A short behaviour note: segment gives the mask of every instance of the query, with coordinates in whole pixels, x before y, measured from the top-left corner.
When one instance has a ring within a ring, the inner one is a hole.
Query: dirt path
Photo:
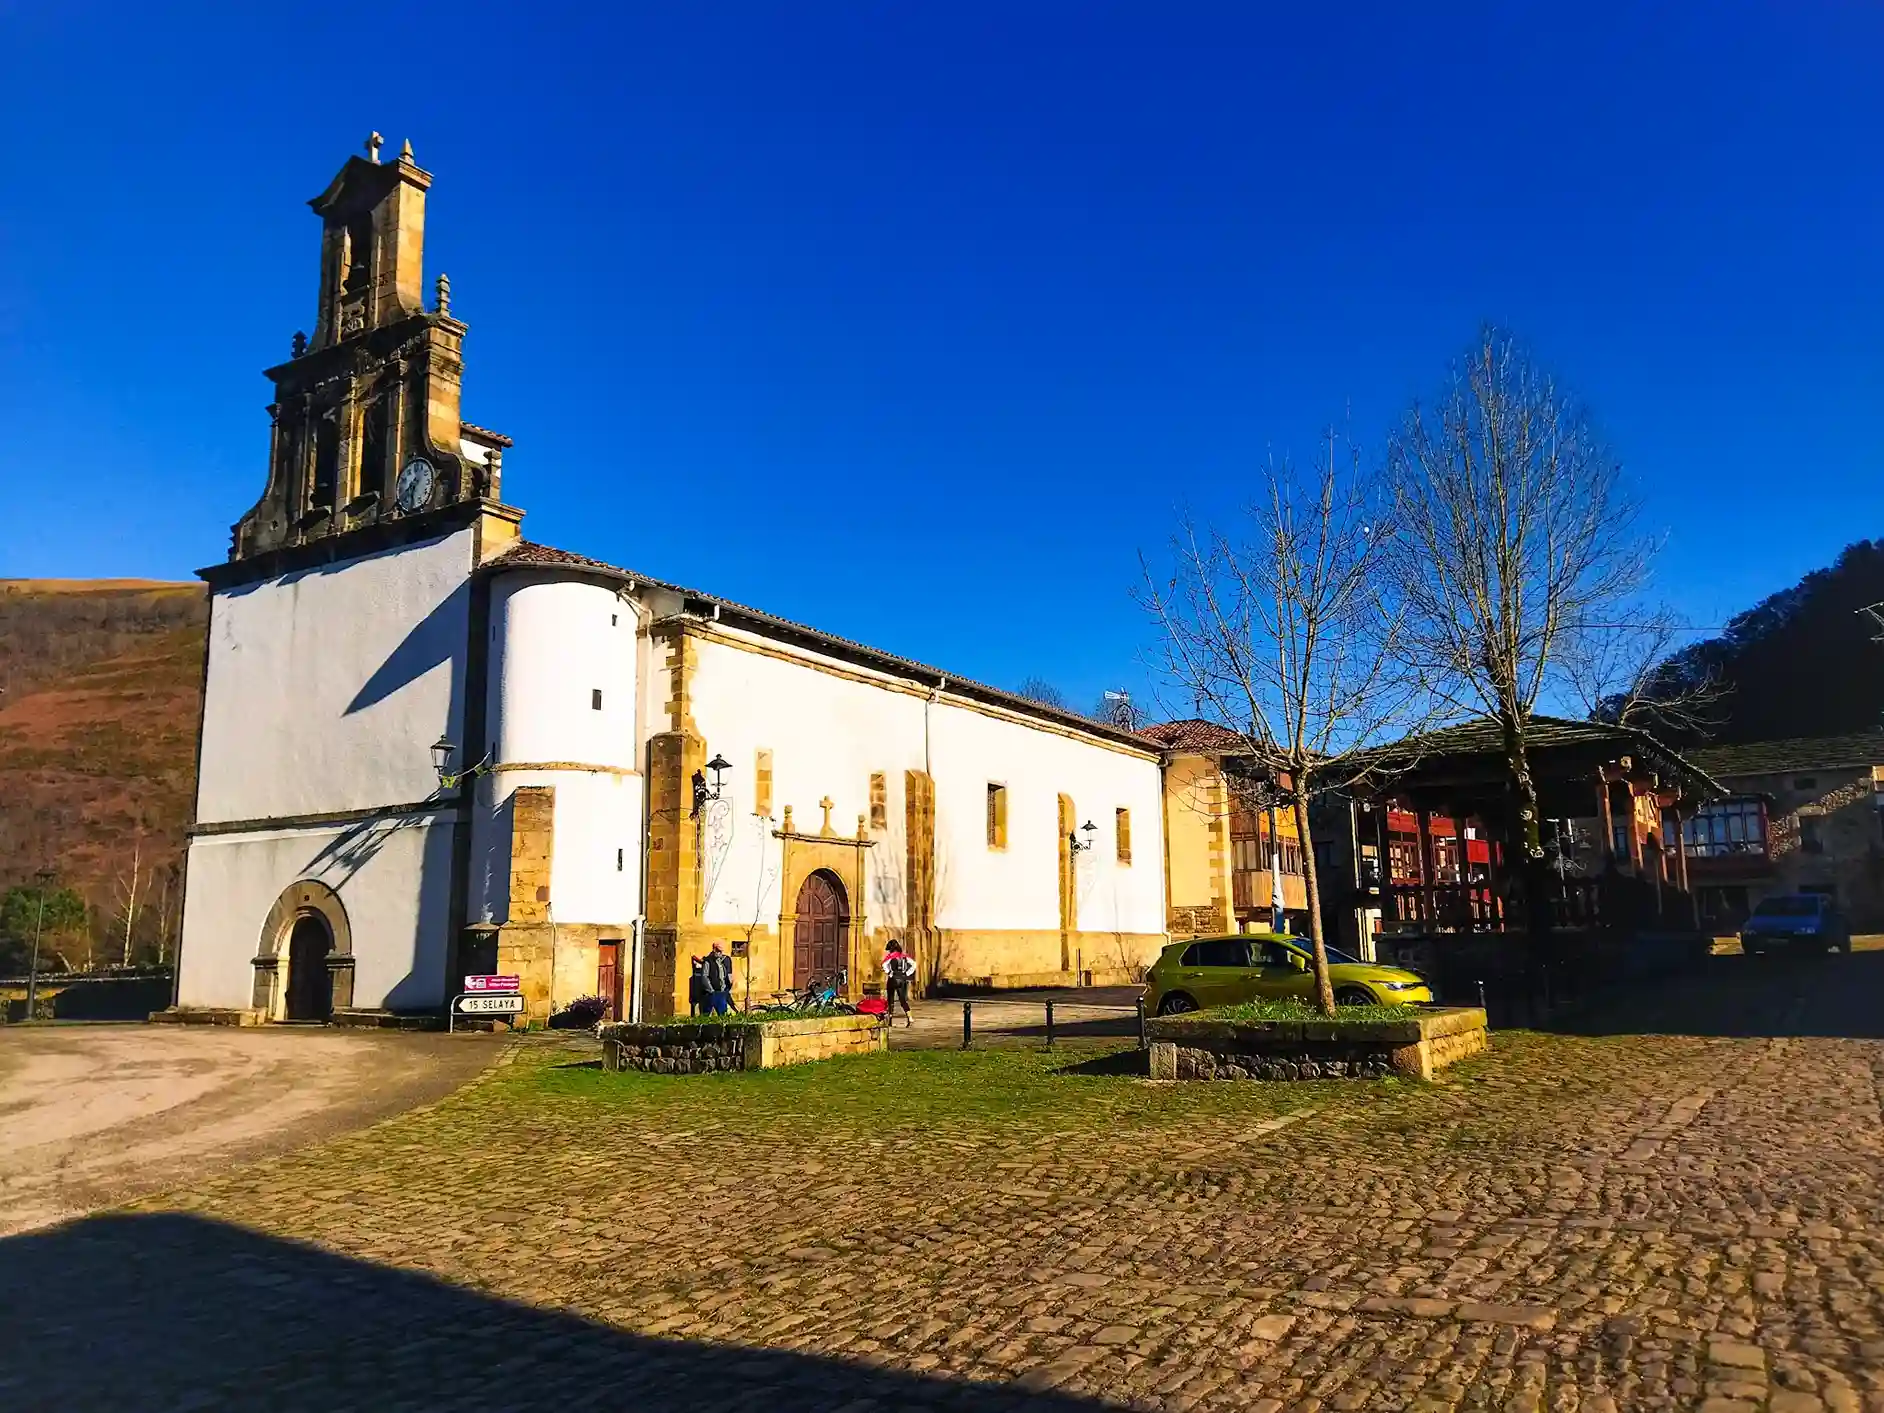
[[[140,1195],[186,1185],[236,1164],[279,1153],[441,1098],[492,1063],[502,1042],[491,1036],[453,1036],[307,1030],[132,1026],[49,1026],[0,1029],[0,1236],[39,1227]]]

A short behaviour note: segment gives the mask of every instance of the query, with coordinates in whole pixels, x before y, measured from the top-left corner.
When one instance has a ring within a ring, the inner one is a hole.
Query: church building
[[[228,562],[203,570],[211,605],[196,811],[188,855],[177,1008],[251,1022],[438,1014],[468,974],[518,973],[534,1019],[596,994],[618,1015],[661,1016],[686,1006],[690,959],[720,942],[730,954],[742,1003],[840,971],[853,997],[878,982],[877,959],[891,937],[913,950],[922,978],[999,986],[1121,981],[1136,977],[1172,933],[1235,928],[1230,811],[1205,749],[1100,723],[715,596],[526,539],[503,477],[510,439],[465,420],[460,408],[465,336],[442,275],[428,293],[421,269],[428,174],[405,150],[381,162],[377,134],[311,204],[322,223],[319,306],[311,337],[295,334],[291,358],[275,367],[268,479],[258,502],[235,524]]]

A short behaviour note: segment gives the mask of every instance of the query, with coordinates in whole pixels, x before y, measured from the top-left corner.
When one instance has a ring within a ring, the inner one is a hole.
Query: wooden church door
[[[801,988],[820,978],[830,978],[845,965],[845,944],[849,920],[847,902],[841,882],[830,871],[820,870],[808,876],[800,888],[795,909],[793,975],[793,987]]]

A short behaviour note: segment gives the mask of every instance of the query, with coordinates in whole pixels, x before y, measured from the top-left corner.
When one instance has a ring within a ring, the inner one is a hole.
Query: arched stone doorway
[[[850,918],[847,894],[841,879],[829,869],[818,869],[807,876],[798,891],[793,934],[793,986],[801,988],[820,978],[829,978],[846,966],[848,933]]]
[[[263,922],[253,965],[255,972],[252,1008],[262,1020],[329,1020],[335,1010],[352,1007],[354,966],[349,918],[337,892],[322,882],[304,879],[290,885],[279,895]]]
[[[329,961],[333,938],[325,922],[317,913],[305,913],[295,920],[288,941],[288,971],[284,1019],[291,1021],[327,1022],[331,1017],[333,1008],[333,981]]]

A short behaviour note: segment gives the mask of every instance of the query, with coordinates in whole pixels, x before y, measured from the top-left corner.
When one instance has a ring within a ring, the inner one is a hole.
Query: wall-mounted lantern
[[[442,789],[448,790],[455,789],[464,781],[489,772],[491,768],[489,751],[477,764],[462,772],[452,773],[451,766],[457,747],[447,736],[442,735],[430,748],[436,774]]]
[[[711,783],[702,771],[695,771],[692,777],[693,807],[692,814],[697,817],[707,803],[719,800],[722,796],[724,771],[730,768],[730,763],[717,753],[706,765],[704,770],[711,773]]]
[[[1096,832],[1096,826],[1090,819],[1077,830],[1069,834],[1070,851],[1075,854],[1092,849],[1095,841],[1092,837]],[[1087,836],[1083,842],[1079,837],[1082,832]]]

